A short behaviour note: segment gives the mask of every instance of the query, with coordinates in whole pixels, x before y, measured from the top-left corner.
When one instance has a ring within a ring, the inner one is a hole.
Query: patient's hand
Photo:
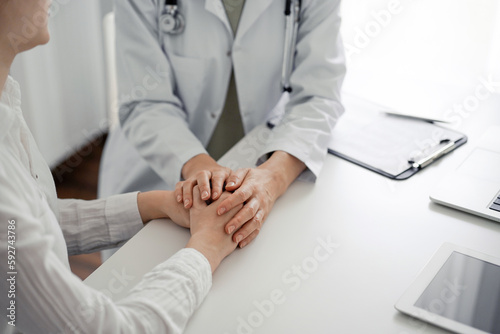
[[[165,209],[169,218],[178,225],[186,228],[190,228],[190,215],[189,210],[184,207],[182,203],[177,202],[175,198],[174,192],[169,191],[166,198],[166,205]]]
[[[150,192],[139,193],[137,197],[137,202],[140,215],[144,224],[154,219],[163,218],[169,218],[174,221],[178,225],[188,228],[190,225],[189,210],[185,209],[183,205],[175,200],[173,191],[148,191]]]
[[[217,268],[221,261],[235,249],[238,244],[232,240],[232,235],[225,232],[224,228],[226,224],[242,207],[242,205],[238,205],[231,210],[226,214],[219,216],[216,211],[220,202],[229,197],[229,193],[223,193],[218,200],[208,205],[201,198],[198,186],[193,189],[193,205],[190,211],[190,221],[191,237],[186,247],[197,249],[207,258],[210,263],[212,268],[212,273]]]

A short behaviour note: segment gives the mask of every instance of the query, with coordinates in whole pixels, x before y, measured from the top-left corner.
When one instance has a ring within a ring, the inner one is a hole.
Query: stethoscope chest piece
[[[183,32],[185,26],[185,22],[183,16],[178,12],[177,5],[166,5],[163,13],[160,19],[160,23],[162,31],[167,34],[173,34],[171,35],[179,34]]]

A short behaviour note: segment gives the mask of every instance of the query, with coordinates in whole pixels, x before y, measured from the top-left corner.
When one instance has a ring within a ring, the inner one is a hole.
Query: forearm
[[[186,248],[192,248],[204,255],[210,264],[211,269],[212,273],[216,270],[221,262],[228,254],[222,254],[217,244],[208,239],[210,237],[209,235],[205,236],[199,235],[193,235],[186,246]],[[236,242],[234,246],[236,248]]]
[[[341,20],[339,15],[340,1],[336,0],[323,1],[317,0],[303,1],[303,8],[296,46],[296,56],[294,60],[294,69],[290,79],[293,89],[285,109],[285,114],[278,124],[272,129],[273,139],[266,143],[260,153],[259,157],[273,151],[286,151],[298,158],[306,164],[308,170],[300,177],[313,182],[321,171],[327,154],[327,150],[332,131],[344,110],[340,100],[342,83],[346,72],[344,51],[339,31]]]
[[[89,201],[69,199],[61,199],[58,201],[59,211],[59,223],[64,235],[69,255],[93,252],[121,244],[130,238],[142,228],[141,219],[137,206],[137,193],[129,193],[127,194],[116,195],[103,199]]]

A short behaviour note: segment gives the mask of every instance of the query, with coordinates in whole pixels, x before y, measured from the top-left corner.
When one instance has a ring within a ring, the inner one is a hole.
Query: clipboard
[[[467,137],[463,134],[454,130],[427,121],[391,115],[381,111],[387,109],[371,102],[350,96],[345,96],[344,103],[346,110],[345,114],[341,117],[333,131],[328,148],[329,153],[394,180],[403,180],[407,179],[429,165],[467,142]]]

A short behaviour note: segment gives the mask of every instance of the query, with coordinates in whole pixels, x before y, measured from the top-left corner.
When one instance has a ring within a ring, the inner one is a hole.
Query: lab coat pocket
[[[201,102],[201,96],[202,96],[206,79],[206,59],[182,57],[170,54],[169,58],[175,78],[175,88],[174,92],[181,100],[187,113],[191,114],[198,109]]]

